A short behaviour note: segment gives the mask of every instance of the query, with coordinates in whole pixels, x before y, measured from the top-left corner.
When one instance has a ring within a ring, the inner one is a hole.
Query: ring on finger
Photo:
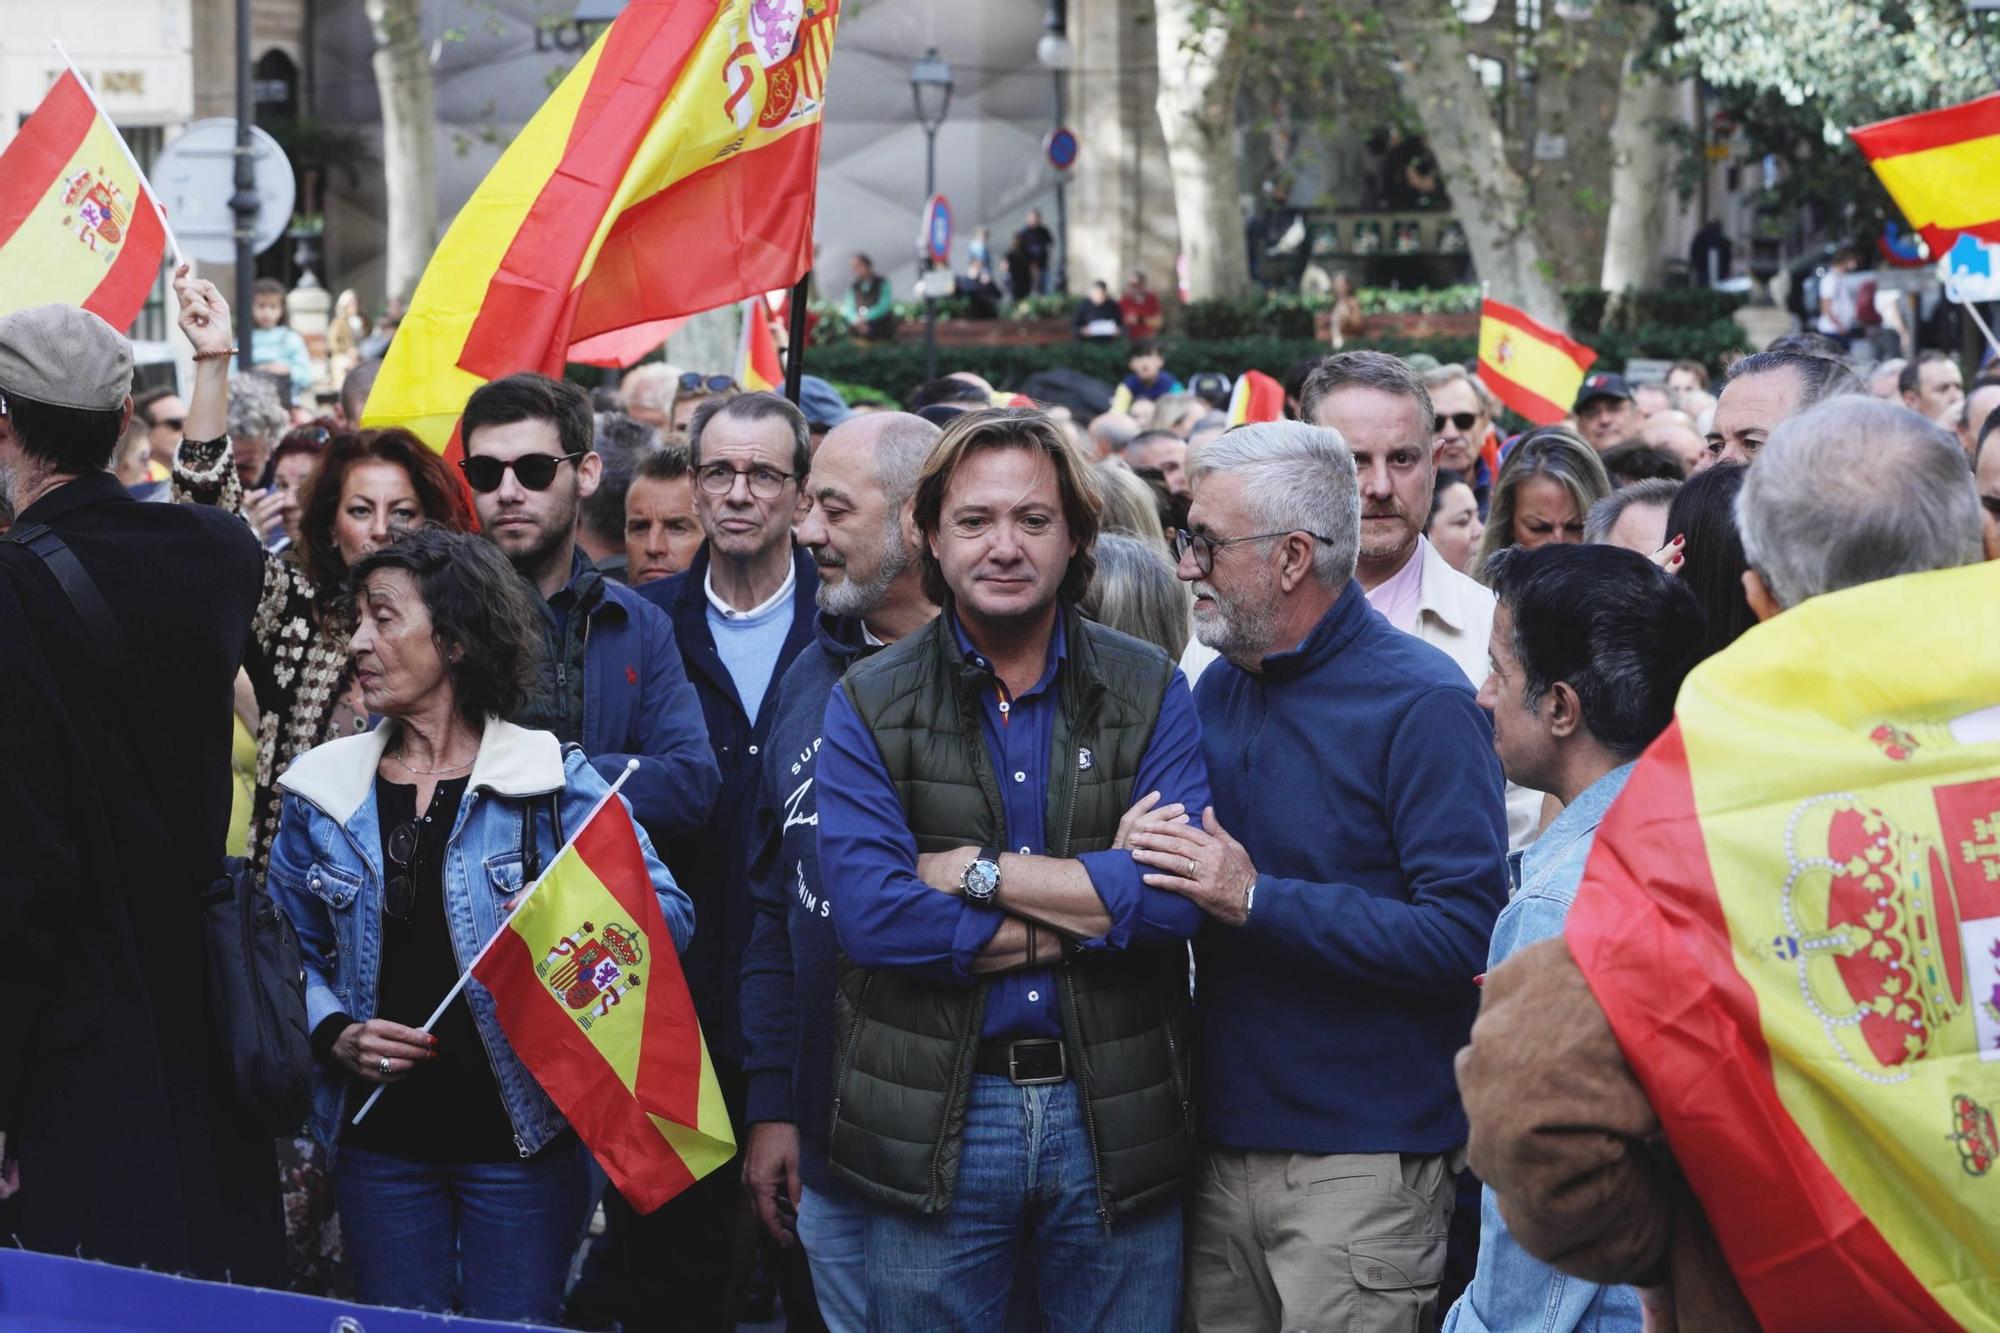
[[[392,1072],[392,1061],[387,1057],[381,1057],[377,1063],[378,1072],[384,1076]]]
[[[1186,877],[1191,879],[1195,877],[1197,869],[1196,862],[1191,858],[1187,860]]]

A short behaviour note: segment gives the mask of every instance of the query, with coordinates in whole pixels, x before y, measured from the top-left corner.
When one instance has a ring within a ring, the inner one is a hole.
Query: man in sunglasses
[[[600,574],[577,547],[580,505],[598,486],[602,462],[593,450],[593,413],[581,387],[527,372],[485,384],[470,396],[462,415],[463,469],[483,534],[497,545],[537,593],[546,646],[537,685],[521,715],[509,720],[553,732],[564,742],[578,744],[609,780],[622,773],[629,758],[640,763],[621,791],[655,842],[702,826],[718,793],[718,774],[672,627],[657,609]]]

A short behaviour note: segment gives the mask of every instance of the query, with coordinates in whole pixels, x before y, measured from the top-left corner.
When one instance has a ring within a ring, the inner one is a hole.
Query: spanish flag
[[[1689,675],[1671,729],[1645,754],[1601,828],[1565,936],[1664,1126],[1670,1150],[1698,1196],[1757,1318],[1767,1329],[2000,1329],[2000,797],[2000,566],[1984,564],[1878,582],[1812,599],[1759,626]],[[1935,641],[1948,626],[1949,650],[1911,653],[1908,645]]]
[[[606,349],[624,331],[650,351],[668,321],[794,283],[810,266],[822,110],[840,0],[632,0],[503,154],[460,212],[427,267],[366,407],[367,426],[406,426],[440,451],[449,451],[463,403],[483,383],[525,369],[559,376],[573,347],[583,344],[600,364],[632,349]]]
[[[770,306],[764,297],[758,296],[744,302],[744,320],[735,379],[743,389],[751,391],[780,391],[784,381],[784,373],[772,328]]]
[[[1955,107],[1893,119],[1848,132],[1913,228],[1924,238],[1934,258],[1951,250],[1956,234],[1965,231],[1986,242],[2000,242],[2000,92]]]
[[[81,306],[120,330],[133,325],[156,281],[166,246],[165,231],[149,188],[115,127],[100,112],[75,72],[64,72],[0,156],[0,313],[54,303]]]
[[[515,1052],[569,1121],[628,1203],[649,1212],[727,1162],[736,1150],[729,1117],[633,824],[621,799],[606,799],[557,856],[472,967],[472,976],[490,991],[503,1029]]]
[[[1477,370],[1483,381],[1507,407],[1537,425],[1551,425],[1566,419],[1589,367],[1596,361],[1596,352],[1508,305],[1487,298],[1482,306]]]
[[[1267,374],[1253,369],[1239,376],[1233,388],[1227,411],[1230,426],[1278,420],[1284,416],[1285,396],[1283,385]]]

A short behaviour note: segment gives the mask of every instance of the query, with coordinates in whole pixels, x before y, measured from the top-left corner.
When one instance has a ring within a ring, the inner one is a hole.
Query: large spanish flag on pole
[[[100,111],[87,87],[73,71],[64,72],[0,156],[0,313],[54,303],[81,306],[122,331],[135,321],[157,279],[168,237],[157,203],[116,128]]]
[[[1813,599],[1759,626],[1689,675],[1671,729],[1646,753],[1600,831],[1565,937],[1639,1079],[1758,1319],[1767,1329],[2000,1329],[2000,1021],[2000,564],[1885,580]]]
[[[1893,119],[1849,132],[1913,229],[1923,236],[1935,259],[1951,249],[1957,233],[1967,232],[1984,241],[2000,242],[2000,92],[1954,107]]]
[[[1507,406],[1536,425],[1551,425],[1566,419],[1588,368],[1596,361],[1596,352],[1511,306],[1487,298],[1482,304],[1477,370],[1487,387]]]
[[[665,322],[795,283],[810,268],[821,118],[839,0],[632,0],[503,154],[456,218],[427,266],[366,407],[366,425],[408,427],[437,449],[448,452],[463,403],[480,384],[526,369],[559,376],[573,346],[587,344],[595,361],[620,331],[633,331],[649,351]]]
[[[640,1212],[650,1211],[728,1161],[736,1149],[728,1113],[629,812],[616,796],[604,801],[556,858],[475,962],[470,973],[492,994],[500,1022],[516,1054],[563,1113],[624,1197]]]

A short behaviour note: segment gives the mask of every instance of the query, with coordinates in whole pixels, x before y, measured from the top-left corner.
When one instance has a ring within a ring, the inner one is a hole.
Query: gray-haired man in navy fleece
[[[1434,1322],[1454,1190],[1468,1129],[1453,1082],[1452,1058],[1467,1039],[1491,930],[1505,896],[1505,812],[1491,729],[1464,674],[1445,653],[1397,630],[1371,608],[1354,578],[1361,525],[1354,461],[1337,431],[1291,421],[1241,427],[1206,445],[1195,461],[1190,529],[1178,538],[1181,577],[1195,585],[1195,633],[1227,661],[1204,673],[1195,696],[1216,803],[1199,825],[1147,828],[1133,835],[1134,857],[1157,868],[1145,882],[1189,897],[1210,918],[1196,940],[1199,1089],[1205,1152],[1187,1209],[1187,1326],[1196,1330],[1410,1329]]]

